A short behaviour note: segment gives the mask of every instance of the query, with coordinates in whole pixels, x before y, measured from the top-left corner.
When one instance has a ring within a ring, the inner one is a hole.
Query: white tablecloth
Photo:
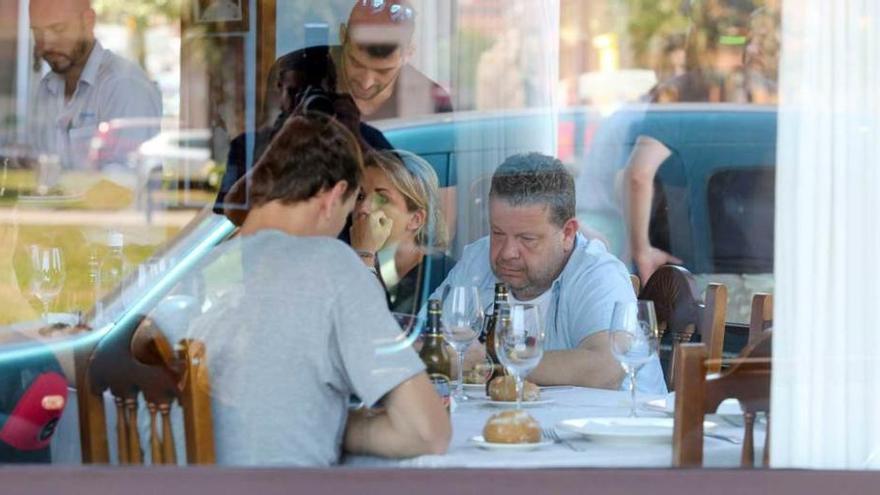
[[[620,441],[598,441],[559,431],[561,436],[568,439],[581,451],[575,451],[560,443],[534,451],[503,451],[483,450],[470,443],[470,438],[481,434],[486,420],[501,409],[488,405],[483,398],[461,404],[452,414],[453,436],[449,450],[445,456],[423,456],[403,461],[366,456],[349,456],[344,461],[345,465],[361,467],[466,468],[533,468],[558,467],[671,467],[672,443],[652,443],[634,440]],[[553,399],[554,403],[526,409],[544,427],[552,426],[562,420],[589,417],[611,417],[628,415],[629,396],[627,392],[580,388],[542,390],[542,398]],[[739,467],[742,446],[707,436],[704,441],[704,466],[723,467]],[[712,432],[742,438],[741,418],[708,416],[719,425]],[[764,436],[763,423],[756,427],[756,462],[760,465]],[[639,409],[638,414],[646,416],[665,416],[661,413]],[[659,397],[640,395],[639,403]]]

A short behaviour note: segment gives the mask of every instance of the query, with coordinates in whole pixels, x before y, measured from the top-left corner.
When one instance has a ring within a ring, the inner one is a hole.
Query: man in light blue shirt
[[[162,111],[161,96],[157,87],[140,67],[105,49],[94,37],[95,13],[88,0],[30,0],[30,26],[34,38],[36,55],[48,63],[51,70],[40,82],[29,116],[29,142],[36,152],[58,157],[64,169],[101,168],[127,165],[128,154],[136,150],[140,144],[158,133]],[[128,124],[114,131],[113,139],[106,142],[99,157],[89,158],[90,145],[102,124],[109,124],[116,119],[128,119]]]
[[[479,240],[465,248],[462,258],[432,297],[438,297],[448,285],[472,285],[478,287],[482,304],[491,303],[496,282],[504,282],[509,288],[512,301],[537,304],[545,316],[545,353],[539,365],[529,376],[529,380],[541,385],[572,385],[611,389],[628,388],[629,384],[620,365],[611,354],[607,331],[615,302],[636,301],[626,266],[607,251],[601,242],[588,240],[579,234],[576,216],[574,179],[558,159],[535,153],[510,156],[494,173],[490,193],[490,236]],[[667,393],[659,360],[655,357],[639,371],[637,384],[640,391],[660,394]]]

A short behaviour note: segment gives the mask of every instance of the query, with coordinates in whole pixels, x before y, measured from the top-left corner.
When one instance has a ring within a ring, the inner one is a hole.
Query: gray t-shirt
[[[356,257],[351,248],[334,239],[295,237],[276,231],[264,231],[227,242],[198,271],[199,285],[204,283],[202,314],[191,322],[185,336],[204,341],[211,385],[215,438],[218,464],[232,465],[276,465],[329,466],[339,461],[350,396],[355,395],[368,405],[374,405],[393,388],[425,369],[414,351],[409,346],[393,346],[402,339],[400,328],[388,311],[384,294],[375,278]]]

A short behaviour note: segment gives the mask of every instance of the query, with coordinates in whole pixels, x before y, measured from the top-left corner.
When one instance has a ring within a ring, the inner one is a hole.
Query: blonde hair
[[[431,165],[417,155],[396,149],[395,151],[372,151],[365,156],[365,168],[375,167],[383,171],[397,190],[403,195],[408,212],[425,211],[425,221],[416,233],[415,242],[420,246],[444,250],[448,242],[448,234],[439,199],[439,180]]]

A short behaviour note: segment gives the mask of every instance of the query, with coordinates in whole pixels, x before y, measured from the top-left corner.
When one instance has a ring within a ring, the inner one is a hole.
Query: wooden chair
[[[707,346],[712,364],[710,371],[716,372],[720,370],[720,360],[723,348],[727,299],[727,289],[723,284],[711,283],[707,288],[704,302],[699,296],[693,275],[683,267],[672,265],[663,265],[652,275],[639,294],[640,299],[653,301],[655,307],[661,339],[668,334],[667,345],[661,345],[660,357],[669,390],[674,388],[675,361],[675,350],[679,344],[690,342],[695,333],[699,335],[700,341]]]
[[[142,392],[150,417],[150,434],[149,445],[153,464],[176,464],[175,441],[171,426],[170,410],[174,401],[179,401],[183,414],[187,460],[189,464],[214,464],[215,457],[209,383],[206,366],[204,345],[200,341],[182,340],[175,351],[161,332],[150,319],[145,319],[132,330],[111,333],[104,337],[91,352],[77,357],[77,390],[83,463],[110,463],[103,395],[108,388],[114,398],[117,419],[115,427],[120,464],[143,464],[142,444],[138,430],[138,394]]]
[[[773,324],[773,295],[764,293],[755,293],[752,299],[750,322],[749,328],[748,343],[751,344],[757,342],[763,335],[763,334],[771,329]]]
[[[741,459],[741,467],[754,467],[754,426],[758,412],[766,413],[768,429],[765,439],[763,460],[764,466],[768,465],[769,453],[770,391],[772,332],[768,332],[756,342],[747,346],[737,359],[733,360],[729,369],[719,374],[709,372],[708,348],[703,344],[682,344],[679,348],[679,355],[676,363],[678,380],[675,401],[675,410],[673,440],[673,465],[677,467],[692,467],[701,466],[703,461],[703,429],[704,415],[716,412],[723,399],[734,398],[738,400],[743,411],[744,431]]]

